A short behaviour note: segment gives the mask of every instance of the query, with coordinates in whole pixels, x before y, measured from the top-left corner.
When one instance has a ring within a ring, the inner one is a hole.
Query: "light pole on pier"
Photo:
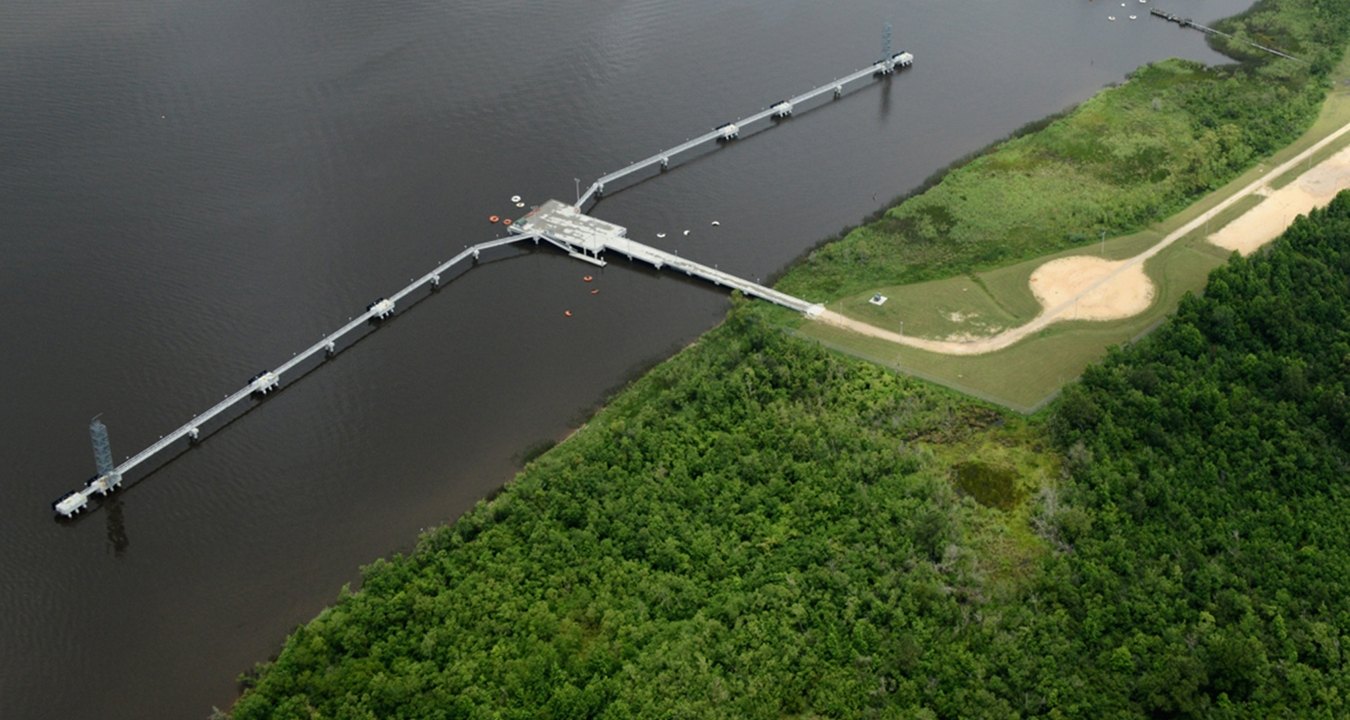
[[[579,207],[580,200],[579,183],[579,178],[574,177],[574,181],[576,194],[576,203]]]

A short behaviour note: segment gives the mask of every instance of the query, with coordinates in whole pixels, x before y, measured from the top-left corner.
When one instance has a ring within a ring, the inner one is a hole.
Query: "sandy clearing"
[[[1064,320],[1109,320],[1129,317],[1145,311],[1154,298],[1154,286],[1140,265],[1126,265],[1124,261],[1113,262],[1090,256],[1072,256],[1051,261],[1036,269],[1029,278],[1031,289],[1044,309],[1052,308],[1074,299],[1073,309],[1064,316]],[[1106,282],[1096,284],[1104,278],[1109,278]]]
[[[1028,323],[982,339],[932,340],[904,335],[844,316],[834,311],[826,310],[808,316],[820,322],[898,344],[948,355],[976,355],[1004,349],[1058,321],[1074,318],[1075,306],[1098,289],[1112,282],[1114,278],[1137,269],[1141,272],[1145,262],[1182,238],[1195,231],[1240,200],[1252,194],[1269,192],[1269,180],[1280,176],[1350,131],[1349,122],[1288,160],[1265,172],[1255,180],[1175,230],[1147,250],[1127,260],[1116,263],[1100,277],[1088,280],[1080,291],[1045,309]],[[1311,170],[1291,185],[1302,185],[1306,176],[1313,175],[1308,179],[1307,192],[1329,192],[1336,183]],[[1341,155],[1339,153],[1316,167],[1316,171]],[[1333,179],[1339,177],[1334,171],[1329,171]],[[1271,201],[1268,197],[1261,205]]]
[[[1297,217],[1329,203],[1339,191],[1350,187],[1350,148],[1346,148],[1306,172],[1293,182],[1280,189],[1262,188],[1266,197],[1261,203],[1207,238],[1214,245],[1248,255],[1279,236]]]

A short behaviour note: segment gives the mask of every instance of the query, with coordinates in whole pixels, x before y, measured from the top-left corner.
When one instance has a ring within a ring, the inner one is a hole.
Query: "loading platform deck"
[[[824,311],[822,305],[789,295],[738,276],[641,243],[627,238],[627,228],[587,215],[574,206],[557,200],[549,200],[513,225],[511,231],[536,236],[564,250],[571,256],[601,265],[605,264],[602,255],[606,250],[621,254],[631,260],[642,261],[658,269],[667,268],[683,272],[688,276],[697,277],[721,287],[727,287],[813,317]]]

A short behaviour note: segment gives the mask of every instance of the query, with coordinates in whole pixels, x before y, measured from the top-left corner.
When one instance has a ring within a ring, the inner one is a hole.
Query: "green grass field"
[[[1147,311],[1134,317],[1115,321],[1075,321],[1058,323],[1008,349],[980,356],[946,356],[906,347],[816,323],[793,321],[795,333],[837,350],[904,371],[1022,412],[1033,412],[1054,397],[1064,384],[1078,377],[1088,364],[1104,356],[1110,346],[1128,342],[1145,333],[1173,311],[1185,293],[1201,291],[1211,270],[1223,263],[1230,253],[1203,240],[1264,200],[1260,195],[1251,195],[1238,201],[1208,223],[1146,262],[1145,271],[1155,285],[1155,299]],[[1031,273],[1046,262],[1067,256],[1088,255],[1117,260],[1133,257],[1260,177],[1266,170],[1295,156],[1350,121],[1350,54],[1334,72],[1334,85],[1314,125],[1295,141],[1200,200],[1164,220],[1132,234],[1106,238],[1105,244],[1084,244],[1004,266],[919,283],[861,285],[849,282],[850,294],[827,304],[832,309],[876,326],[917,336],[940,339],[962,334],[987,335],[1028,322],[1041,310],[1028,284]],[[978,175],[959,175],[987,184],[993,164],[1002,172],[1017,172],[1024,145],[1013,144],[982,160]],[[1349,134],[1315,154],[1311,165],[1350,145]],[[1099,107],[1117,107],[1120,99],[1085,103],[1094,128]],[[1270,183],[1287,184],[1307,168],[1303,163]],[[957,182],[938,199],[970,196]],[[1074,145],[1055,124],[1043,132],[1061,133],[1049,142]],[[910,201],[918,206],[905,211],[924,213],[926,194]],[[867,302],[877,292],[889,297],[882,307]],[[994,224],[1003,216],[995,212],[987,221]],[[1063,178],[1074,183],[1077,175],[1068,172]],[[1065,192],[1096,192],[1065,188]],[[1020,173],[1014,182],[1028,181]]]

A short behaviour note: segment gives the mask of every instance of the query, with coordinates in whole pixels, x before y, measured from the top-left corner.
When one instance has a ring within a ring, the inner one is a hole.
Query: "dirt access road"
[[[1033,289],[1043,306],[1041,313],[1026,324],[983,338],[964,340],[937,340],[904,335],[857,320],[827,309],[815,316],[814,320],[864,335],[932,352],[951,355],[978,355],[1005,349],[1058,321],[1078,319],[1114,319],[1142,312],[1148,305],[1138,303],[1139,290],[1111,285],[1138,285],[1140,278],[1148,282],[1142,268],[1146,261],[1252,193],[1278,195],[1269,191],[1268,184],[1350,131],[1350,124],[1346,124],[1289,160],[1267,171],[1254,181],[1171,233],[1145,251],[1127,260],[1111,263],[1087,256],[1053,260],[1033,273],[1033,279],[1056,263],[1097,276],[1089,282],[1083,283],[1081,272],[1055,272],[1042,274],[1043,278],[1064,278],[1065,287],[1049,287],[1053,281],[1037,282]],[[1317,188],[1316,195],[1329,201],[1334,194],[1328,187],[1350,185],[1350,177],[1344,172],[1323,169],[1329,163],[1336,167],[1345,162],[1344,153],[1339,153],[1308,171],[1289,187],[1305,187],[1304,178],[1311,178],[1307,186]],[[1109,296],[1137,298],[1129,304],[1138,309],[1124,315],[1110,308]],[[1268,220],[1251,227],[1250,232],[1268,233],[1272,223]],[[1225,228],[1237,226],[1249,215],[1265,206],[1265,201]],[[1085,312],[1086,308],[1098,309],[1109,306],[1094,318]],[[1070,260],[1090,261],[1072,265],[1062,264]],[[1337,181],[1328,185],[1327,174]],[[1148,295],[1151,299],[1152,287],[1149,282]],[[1265,240],[1278,236],[1278,231]],[[1085,314],[1079,315],[1081,304]]]

